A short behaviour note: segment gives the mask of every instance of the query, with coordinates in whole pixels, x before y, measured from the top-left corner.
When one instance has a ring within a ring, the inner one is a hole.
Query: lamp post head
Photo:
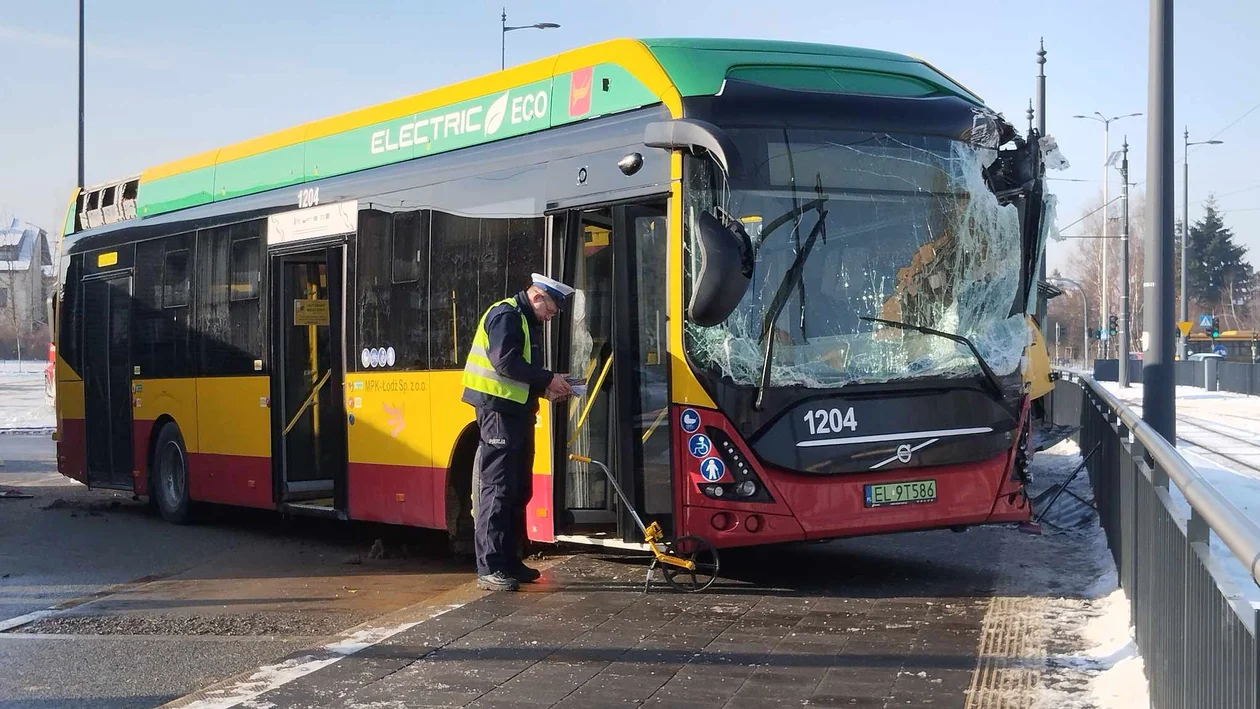
[[[561,26],[556,23],[546,22],[533,24],[533,27],[540,29],[545,29],[558,28]]]

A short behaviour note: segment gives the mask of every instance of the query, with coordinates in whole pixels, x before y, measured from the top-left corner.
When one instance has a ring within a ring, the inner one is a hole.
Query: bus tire
[[[191,521],[191,509],[188,488],[187,456],[186,449],[177,425],[173,422],[168,422],[161,429],[155,443],[153,454],[153,496],[164,519],[175,524],[185,524]]]
[[[452,554],[457,558],[470,559],[475,555],[475,538],[474,519],[478,482],[475,471],[477,467],[477,430],[474,426],[461,437],[449,468],[446,489],[446,518],[449,547]]]

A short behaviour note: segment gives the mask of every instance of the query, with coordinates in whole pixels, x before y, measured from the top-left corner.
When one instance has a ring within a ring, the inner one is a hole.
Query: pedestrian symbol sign
[[[689,445],[689,450],[692,455],[697,458],[705,458],[711,452],[712,448],[711,442],[707,436],[703,434],[695,434],[690,438]]]
[[[1200,316],[1198,323],[1199,327],[1206,328],[1210,328],[1212,325],[1212,319],[1211,315],[1205,315]]]
[[[1188,336],[1193,324],[1191,321],[1180,321],[1176,324],[1181,333],[1182,337]]]
[[[700,468],[701,474],[704,479],[709,482],[718,482],[724,475],[724,463],[718,457],[711,457],[702,461]]]

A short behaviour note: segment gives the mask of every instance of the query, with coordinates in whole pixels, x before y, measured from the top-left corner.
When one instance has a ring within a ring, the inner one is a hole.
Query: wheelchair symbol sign
[[[689,450],[692,455],[697,458],[704,458],[709,454],[712,448],[711,442],[707,436],[703,434],[694,434],[689,441]]]
[[[701,474],[704,479],[709,482],[716,482],[722,479],[724,475],[724,463],[718,457],[711,457],[702,461],[700,468]]]

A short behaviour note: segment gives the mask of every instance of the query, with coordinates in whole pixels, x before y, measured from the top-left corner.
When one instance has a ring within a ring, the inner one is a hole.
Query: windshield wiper
[[[1014,417],[1015,413],[1007,403],[1001,387],[1000,380],[971,340],[964,336],[935,329],[924,326],[908,324],[903,322],[878,318],[859,316],[860,320],[879,323],[900,329],[908,329],[931,335],[938,336],[967,346],[983,373],[985,381],[989,384],[994,397],[1001,407]]]
[[[785,217],[792,219],[796,254],[792,263],[776,290],[769,309],[763,318],[760,337],[764,342],[763,361],[754,408],[762,410],[764,395],[770,381],[774,338],[768,336],[776,320],[785,306],[793,285],[798,286],[800,303],[800,329],[804,337],[806,294],[802,278],[804,265],[820,233],[826,243],[825,226],[827,211],[823,209],[826,199],[822,188],[821,173],[816,173],[816,199],[813,204],[819,216],[804,245],[799,242],[800,218],[806,210],[800,203],[797,193],[794,163],[787,131],[783,129],[784,141],[792,191],[793,208]],[[779,226],[777,218],[772,228]]]
[[[760,338],[764,343],[762,368],[755,405],[756,409],[761,410],[764,393],[769,384],[774,338],[769,336],[775,322],[788,301],[792,288],[801,283],[805,262],[808,258],[820,234],[825,234],[825,225],[828,212],[820,207],[816,223],[785,274],[775,292],[768,310],[763,317]]]

